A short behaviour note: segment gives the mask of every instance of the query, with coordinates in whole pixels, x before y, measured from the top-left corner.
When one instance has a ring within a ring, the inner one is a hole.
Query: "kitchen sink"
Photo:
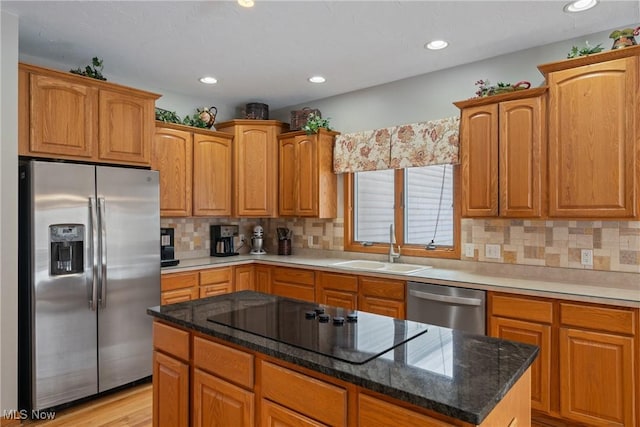
[[[380,262],[364,260],[350,260],[348,261],[343,261],[331,264],[333,267],[376,272],[403,274],[409,274],[423,270],[432,267],[428,266],[409,264]]]

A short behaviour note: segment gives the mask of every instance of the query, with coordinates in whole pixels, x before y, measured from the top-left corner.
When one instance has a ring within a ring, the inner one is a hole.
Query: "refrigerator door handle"
[[[101,271],[100,290],[99,303],[101,308],[106,308],[107,267],[107,257],[106,244],[107,234],[106,230],[105,197],[98,197],[98,209],[100,228],[100,264]]]
[[[90,221],[89,234],[89,244],[90,258],[92,263],[91,276],[87,278],[88,286],[91,290],[89,296],[89,308],[94,311],[96,310],[98,297],[97,293],[98,289],[98,248],[99,244],[96,201],[93,197],[89,197],[89,217]]]

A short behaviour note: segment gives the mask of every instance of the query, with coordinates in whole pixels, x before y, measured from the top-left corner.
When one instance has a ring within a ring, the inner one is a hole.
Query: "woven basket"
[[[290,130],[293,131],[301,129],[307,122],[309,115],[314,114],[319,117],[321,117],[321,112],[317,109],[313,109],[306,107],[300,110],[295,110],[291,111],[291,117]]]

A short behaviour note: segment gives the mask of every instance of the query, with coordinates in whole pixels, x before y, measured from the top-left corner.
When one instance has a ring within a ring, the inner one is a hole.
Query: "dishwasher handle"
[[[436,294],[415,290],[409,290],[409,294],[417,298],[447,303],[452,304],[472,306],[478,306],[482,305],[482,300],[478,298],[472,298],[452,296],[442,295]]]

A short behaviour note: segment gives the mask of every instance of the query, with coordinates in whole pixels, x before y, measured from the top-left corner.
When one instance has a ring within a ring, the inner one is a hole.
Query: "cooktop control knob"
[[[315,313],[317,314],[321,314],[325,312],[324,308],[320,307],[318,307],[314,309]]]
[[[329,322],[330,318],[331,317],[327,314],[319,314],[318,318],[321,323],[325,323]]]
[[[357,322],[357,313],[351,313],[347,314],[347,321],[350,322]]]
[[[345,321],[344,317],[339,316],[335,316],[333,319],[333,324],[338,326],[343,325]]]
[[[307,311],[305,314],[305,318],[308,319],[315,319],[316,315],[316,312],[314,311]]]

